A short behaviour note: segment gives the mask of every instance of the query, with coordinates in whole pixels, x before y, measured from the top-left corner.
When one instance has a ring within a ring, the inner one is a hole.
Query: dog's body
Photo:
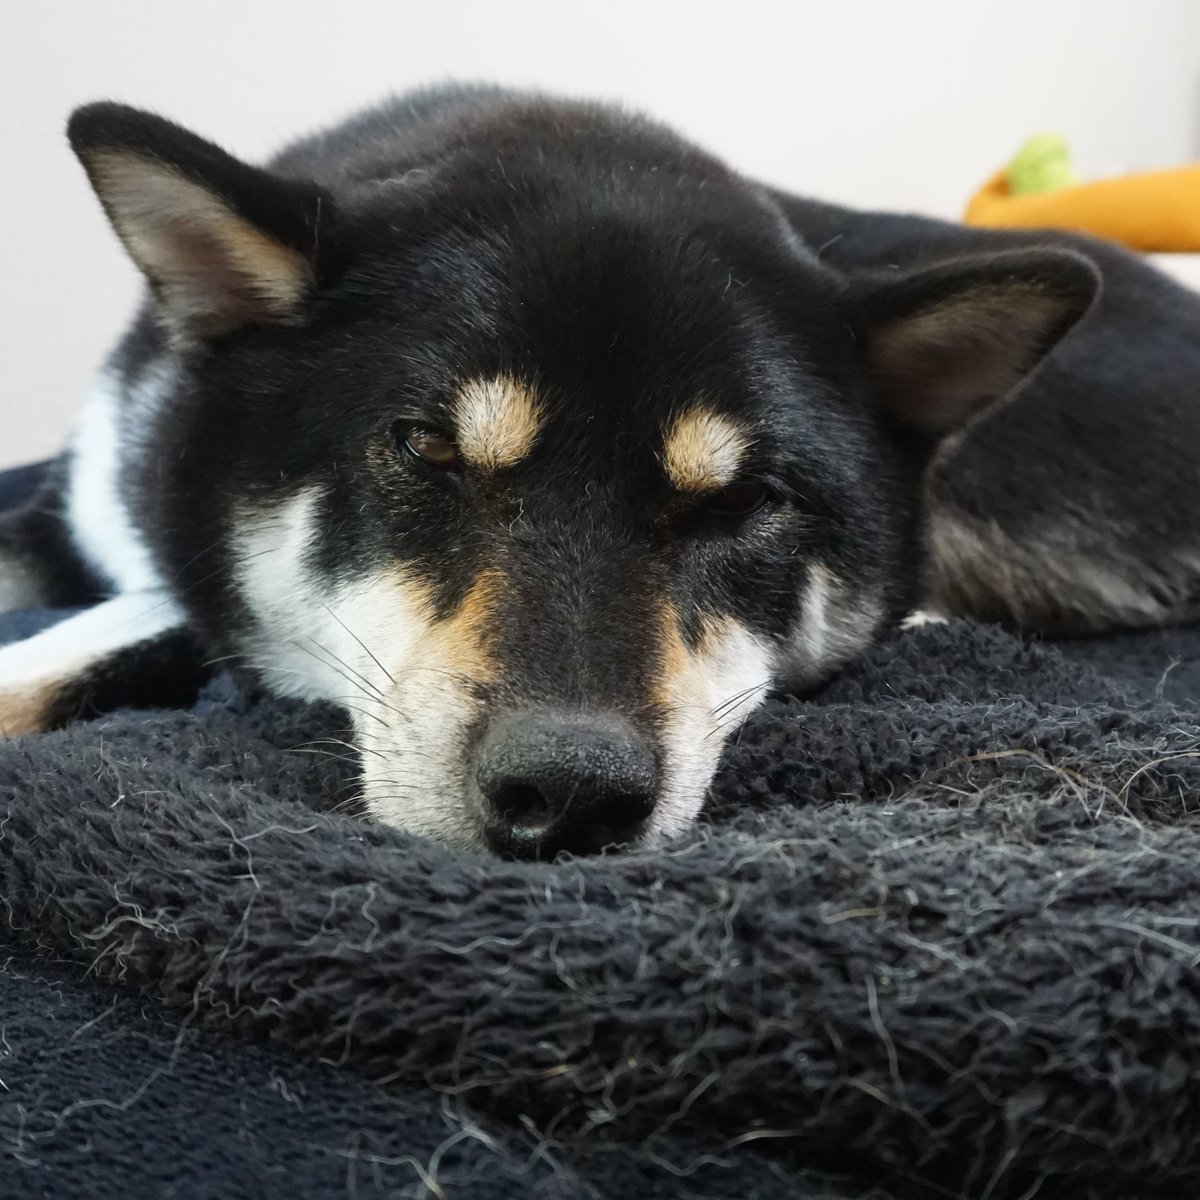
[[[132,678],[181,686],[162,658],[243,663],[277,692],[345,703],[364,757],[364,799],[375,816],[415,831],[522,856],[657,839],[686,828],[699,810],[724,737],[770,689],[815,684],[896,624],[916,601],[1045,629],[1092,629],[1176,619],[1200,590],[1194,524],[1200,300],[1116,248],[1064,236],[984,234],[917,219],[861,214],[770,192],[653,125],[607,109],[482,89],[446,89],[397,100],[287,149],[263,172],[165,122],[116,106],[92,106],[72,119],[71,139],[124,243],[151,283],[152,297],[89,395],[73,443],[35,504],[0,526],[0,609],[98,602],[83,614],[0,653],[0,728],[26,733],[111,700]]]

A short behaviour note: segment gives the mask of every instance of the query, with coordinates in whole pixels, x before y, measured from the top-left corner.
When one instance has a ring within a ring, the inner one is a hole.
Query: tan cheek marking
[[[652,690],[652,702],[660,708],[669,711],[679,703],[680,685],[688,673],[690,655],[679,631],[678,615],[673,607],[667,604],[660,615],[659,671]]]
[[[495,661],[489,643],[488,634],[496,606],[505,586],[505,576],[496,568],[487,568],[479,575],[455,612],[444,618],[435,617],[430,591],[427,586],[398,575],[392,585],[403,595],[405,611],[418,613],[422,619],[422,629],[413,650],[423,665],[443,669],[449,674],[478,685],[489,682],[496,676]]]
[[[677,416],[667,432],[662,457],[664,467],[673,485],[686,492],[699,493],[716,490],[728,484],[736,477],[751,443],[746,431],[740,423],[699,405]]]
[[[452,412],[459,450],[465,460],[486,470],[496,470],[514,466],[528,456],[541,427],[543,414],[539,400],[528,386],[511,376],[503,375],[489,379],[472,380],[461,388],[454,402]]]
[[[496,665],[489,636],[496,607],[505,587],[505,578],[499,570],[489,568],[481,573],[454,614],[438,623],[435,630],[435,640],[439,647],[441,657],[450,669],[460,672],[475,683],[488,683],[496,677]]]
[[[53,726],[52,719],[56,690],[52,684],[31,685],[22,691],[0,692],[0,736],[12,738],[28,734],[44,732]]]
[[[679,616],[672,605],[666,604],[660,620],[660,656],[661,670],[652,694],[653,702],[668,712],[686,706],[695,720],[714,728],[719,724],[718,714],[711,712],[711,695],[715,672],[714,658],[720,641],[734,623],[726,618],[703,617],[700,644],[693,650],[686,645],[681,634]]]

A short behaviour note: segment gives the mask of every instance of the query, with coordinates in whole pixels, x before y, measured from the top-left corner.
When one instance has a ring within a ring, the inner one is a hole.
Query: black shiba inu
[[[1200,563],[1192,516],[1197,457],[1200,300],[1117,248],[1063,235],[985,234],[914,218],[855,213],[769,191],[651,122],[604,107],[473,87],[406,95],[290,147],[261,169],[158,117],[109,103],[74,113],[68,135],[118,235],[149,283],[151,297],[89,394],[71,445],[38,500],[0,526],[0,608],[92,603],[83,613],[0,652],[0,729],[25,734],[117,701],[129,686],[185,687],[184,668],[231,655],[278,693],[342,702],[354,717],[367,809],[382,822],[524,858],[656,842],[687,828],[699,811],[725,737],[770,690],[814,685],[899,622],[917,604],[1059,631],[1176,620],[1195,595]]]

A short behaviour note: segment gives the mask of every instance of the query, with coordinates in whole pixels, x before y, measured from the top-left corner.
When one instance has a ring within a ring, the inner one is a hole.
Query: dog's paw
[[[946,615],[934,610],[917,609],[911,613],[901,621],[900,628],[906,630],[918,629],[929,625],[946,623],[950,620]]]
[[[30,734],[45,732],[54,726],[53,716],[55,705],[54,688],[44,683],[12,686],[0,683],[0,739],[10,739]]]

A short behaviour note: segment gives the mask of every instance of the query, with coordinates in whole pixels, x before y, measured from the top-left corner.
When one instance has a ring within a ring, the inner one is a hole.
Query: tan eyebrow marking
[[[464,459],[484,469],[496,470],[516,465],[528,455],[541,427],[543,416],[542,406],[530,387],[510,375],[499,375],[488,379],[472,379],[460,388],[452,407],[457,444]]]
[[[673,421],[666,435],[662,457],[664,467],[674,486],[686,492],[701,493],[716,490],[730,483],[736,476],[752,441],[744,427],[739,423],[702,405],[697,405],[678,415]]]

